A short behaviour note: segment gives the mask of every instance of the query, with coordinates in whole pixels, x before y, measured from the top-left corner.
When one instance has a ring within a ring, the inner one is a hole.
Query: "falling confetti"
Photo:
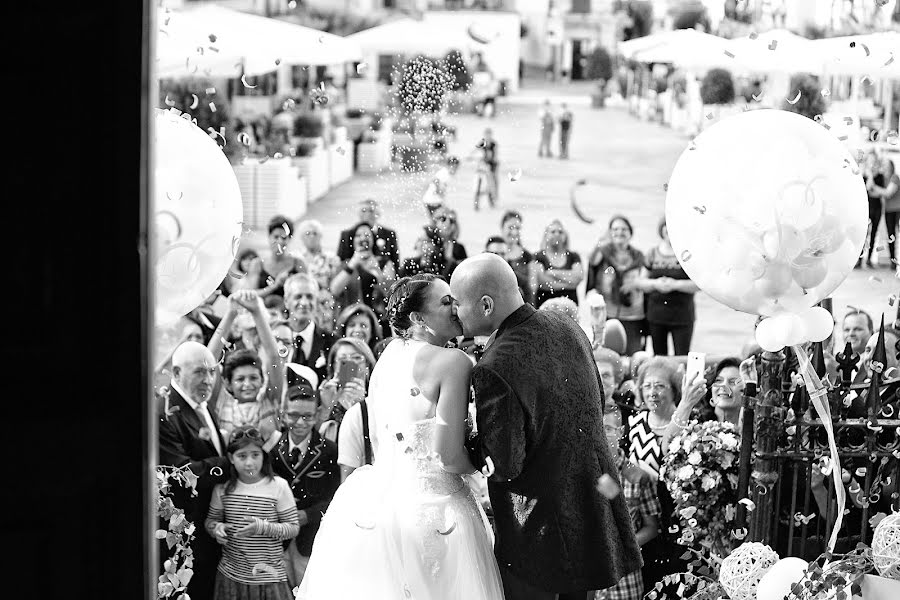
[[[604,270],[604,274],[608,275],[612,275],[615,273],[615,269],[613,267],[609,266]]]
[[[776,50],[778,42],[776,41],[778,40],[773,40],[769,43],[768,48],[771,52],[772,51]]]
[[[274,576],[278,577],[278,570],[272,566],[267,564],[262,563],[258,563],[253,566],[252,571],[252,575],[256,575],[264,573]]]
[[[765,93],[761,92],[757,95],[758,94],[752,94],[751,96],[753,99],[754,100],[758,102],[761,101],[761,100]]]
[[[205,93],[208,95],[214,95],[216,94],[216,90],[215,87],[209,87],[205,89]]]
[[[209,34],[208,39],[209,39],[211,43],[215,43],[217,40],[217,36],[214,34]]]
[[[368,69],[368,63],[364,62],[360,62],[356,67],[356,71],[358,75],[363,75]]]
[[[689,261],[692,255],[691,254],[689,250],[685,250],[681,253],[680,257],[680,261],[683,263]]]
[[[288,3],[288,7],[291,9],[295,9],[297,5],[297,4],[296,0],[290,0]]]
[[[342,147],[338,146],[336,149],[336,152],[341,155],[345,155],[346,150]]]
[[[325,39],[325,37],[326,36],[323,35],[319,36],[318,41],[320,43],[324,43]]]
[[[216,106],[214,102],[209,102],[208,105],[211,112],[215,113],[217,110]]]
[[[791,100],[792,99],[787,99],[787,102],[792,105],[796,104],[799,100],[802,94],[802,93],[799,89],[796,96]]]
[[[890,58],[885,62],[883,66],[888,66],[894,62],[894,58],[893,53],[891,53]]]
[[[820,93],[823,97],[827,97],[830,95],[830,91],[826,88],[823,88]]]
[[[704,215],[706,211],[707,210],[705,206],[693,206],[693,209],[699,213],[699,214]]]
[[[452,533],[455,529],[457,525],[456,521],[445,531],[443,531],[437,530],[437,533],[443,536],[446,536]]]
[[[247,83],[246,78],[246,74],[243,74],[240,79],[245,88],[253,89],[257,87],[257,85],[251,85]]]
[[[848,116],[843,118],[846,125],[852,125],[853,123],[853,118]]]
[[[713,113],[709,113],[706,115],[706,119],[708,120],[712,120],[714,117]]]
[[[754,40],[758,38],[758,33],[754,31],[749,34],[749,39]]]
[[[668,189],[668,183],[664,183],[663,186],[664,191],[667,191]]]
[[[249,146],[251,142],[249,135],[246,132],[242,132],[237,136],[238,142],[246,146]]]
[[[192,94],[192,104],[188,107],[192,110],[196,109],[199,103],[199,99],[197,95],[196,94]]]
[[[735,55],[732,53],[726,50],[725,49],[724,54],[730,58],[735,58]]]
[[[166,95],[165,100],[165,104],[168,106],[172,107],[176,104],[175,103],[174,101],[169,99],[168,95]]]
[[[216,477],[222,476],[223,472],[222,468],[218,466],[215,466],[210,469],[210,475]]]
[[[521,178],[522,174],[522,169],[518,168],[513,171],[508,172],[509,181],[513,182],[517,181]]]
[[[274,60],[276,66],[277,66],[281,64],[281,60],[280,58],[276,58],[275,61]]]
[[[865,52],[867,57],[870,56],[870,51],[866,44],[862,43],[859,45],[861,45]]]

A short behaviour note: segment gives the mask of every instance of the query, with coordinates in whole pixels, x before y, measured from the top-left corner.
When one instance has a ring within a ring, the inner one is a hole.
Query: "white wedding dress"
[[[424,399],[412,376],[415,357],[425,342],[397,340],[387,345],[372,374],[367,402],[377,424],[378,449],[373,465],[356,469],[338,490],[324,516],[314,544],[312,554],[297,596],[298,600],[461,600],[502,600],[502,584],[493,551],[493,536],[484,512],[464,476],[444,471],[433,445],[436,424],[434,399]]]

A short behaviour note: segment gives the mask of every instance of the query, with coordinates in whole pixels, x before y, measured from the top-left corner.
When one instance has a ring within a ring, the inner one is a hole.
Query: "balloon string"
[[[834,431],[829,405],[825,400],[827,391],[812,366],[809,357],[802,346],[795,345],[791,346],[799,359],[801,374],[804,380],[810,400],[825,428],[828,440],[832,463],[832,476],[834,481],[837,504],[837,516],[828,546],[829,554],[833,553],[839,532],[842,524],[845,506],[845,491],[842,480],[842,470],[835,440]]]

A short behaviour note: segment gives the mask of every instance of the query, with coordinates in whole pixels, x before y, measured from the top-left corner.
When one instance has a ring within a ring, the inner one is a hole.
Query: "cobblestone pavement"
[[[560,218],[570,233],[570,249],[586,257],[614,213],[626,214],[635,226],[633,245],[646,251],[657,242],[656,226],[664,211],[665,197],[664,186],[688,138],[660,124],[640,121],[622,108],[592,109],[581,88],[574,91],[562,87],[545,92],[526,88],[518,97],[502,98],[493,120],[467,115],[452,117],[450,122],[458,127],[458,139],[450,144],[450,152],[462,158],[474,149],[485,127],[491,127],[499,146],[501,183],[498,207],[475,212],[472,202],[476,163],[464,161],[453,182],[448,203],[458,211],[462,241],[470,255],[482,250],[487,237],[498,232],[503,211],[516,208],[524,214],[523,240],[527,248],[537,250],[544,227],[554,218]],[[386,171],[376,175],[358,175],[310,206],[307,216],[323,223],[325,246],[336,250],[339,231],[356,220],[356,202],[368,196],[382,202],[382,223],[397,230],[402,256],[408,256],[426,218],[420,200],[426,185],[426,175]],[[754,317],[727,308],[701,292],[697,296],[697,322],[692,348],[714,354],[739,352],[743,343],[751,338]],[[841,317],[849,305],[866,309],[877,321],[883,311],[889,323],[897,310],[888,306],[889,294],[900,294],[900,282],[888,268],[855,270],[833,295],[835,311]],[[567,101],[575,116],[568,160],[538,157],[538,106],[545,95],[554,101],[553,92]],[[583,178],[587,183],[578,188],[576,198],[584,215],[595,222],[588,224],[579,219],[571,208],[570,195],[574,183]],[[246,242],[257,248],[265,244],[265,232],[252,232]],[[881,260],[887,263],[886,250]]]

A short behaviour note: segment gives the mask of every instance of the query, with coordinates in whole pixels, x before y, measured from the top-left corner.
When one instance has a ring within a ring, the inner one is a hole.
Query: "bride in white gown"
[[[431,275],[418,275],[395,283],[387,304],[392,326],[404,336],[391,342],[383,352],[371,376],[367,402],[377,428],[378,448],[373,465],[357,468],[339,488],[323,518],[297,598],[301,600],[401,600],[502,600],[502,584],[493,551],[493,535],[483,510],[473,494],[465,476],[475,471],[463,446],[465,430],[471,361],[462,351],[443,348],[448,340],[463,333],[453,311],[449,285]]]

